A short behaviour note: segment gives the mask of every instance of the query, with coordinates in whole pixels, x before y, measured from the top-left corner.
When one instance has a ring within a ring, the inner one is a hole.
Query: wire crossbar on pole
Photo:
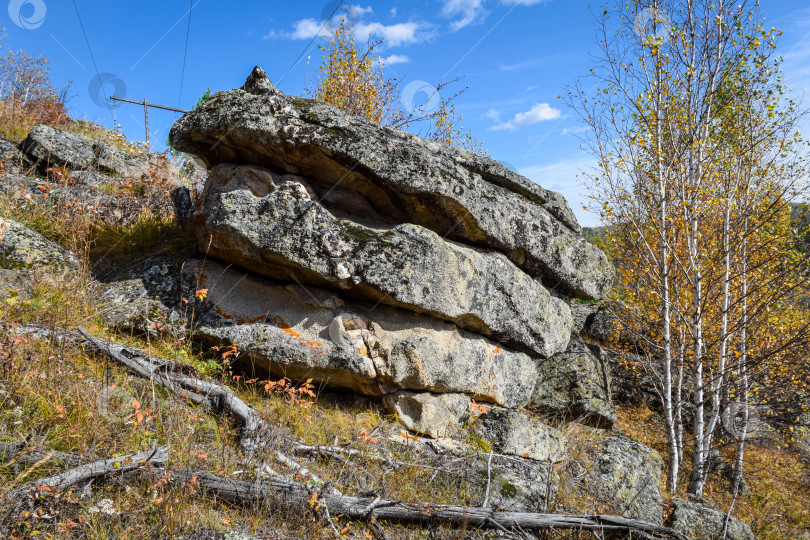
[[[149,116],[148,109],[151,107],[185,114],[190,112],[190,111],[172,107],[149,103],[146,98],[142,101],[137,101],[119,97],[111,96],[111,100],[124,102],[144,106],[146,137],[146,144],[148,149],[150,146],[149,121]]]
[[[171,111],[176,112],[184,113],[188,113],[191,111],[166,106],[158,105],[151,103],[145,103],[150,107],[162,109]],[[137,101],[111,96],[110,99],[139,105],[144,105],[146,100]]]

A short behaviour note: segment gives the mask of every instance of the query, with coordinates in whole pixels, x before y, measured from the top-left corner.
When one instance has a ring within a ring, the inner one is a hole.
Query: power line
[[[73,0],[73,4],[80,24],[81,29],[91,57],[96,74],[100,83],[101,83],[101,79],[100,75],[93,52],[81,17],[79,11],[78,7],[75,0]]]
[[[188,15],[188,22],[186,40],[184,54],[183,65],[181,74],[181,78],[180,89],[177,108],[179,109],[181,104],[182,94],[184,83],[184,78],[186,66],[189,40],[191,24],[191,19],[193,7],[193,0],[189,0],[190,7]]]
[[[319,37],[321,33],[326,25],[328,21],[330,21],[337,11],[341,7],[345,0],[341,0],[336,7],[332,12],[329,17],[324,20],[322,26],[303,50],[296,60],[283,76],[278,82],[277,85],[280,85],[287,76],[297,65],[312,45],[317,37]]]
[[[102,81],[100,74],[88,37],[77,5],[76,0],[72,0],[80,25],[93,65],[99,84],[100,92],[103,92],[104,86],[104,81]],[[113,126],[116,127],[116,118],[115,109],[116,105],[112,102],[113,122]]]

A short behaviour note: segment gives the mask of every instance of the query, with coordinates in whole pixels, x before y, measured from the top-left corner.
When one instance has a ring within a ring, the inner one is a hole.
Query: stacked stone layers
[[[210,256],[270,279],[239,278],[210,264],[197,269],[197,287],[229,292],[209,297],[203,334],[213,341],[234,343],[270,371],[311,377],[327,385],[385,397],[393,409],[418,402],[422,410],[453,410],[456,417],[472,397],[514,409],[527,403],[535,390],[540,359],[551,359],[567,350],[573,326],[569,298],[600,299],[609,289],[614,272],[603,253],[585,241],[565,200],[490,160],[349,116],[328,105],[280,94],[257,67],[243,88],[219,94],[176,123],[169,138],[176,149],[198,155],[211,169],[203,198],[192,217],[201,249]],[[289,289],[278,283],[295,284],[297,301],[291,300]],[[414,392],[431,392],[432,398],[408,397]]]

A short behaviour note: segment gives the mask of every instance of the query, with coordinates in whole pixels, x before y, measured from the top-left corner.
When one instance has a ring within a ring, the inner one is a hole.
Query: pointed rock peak
[[[243,89],[248,92],[257,95],[269,94],[270,95],[279,93],[278,89],[274,86],[263,69],[256,65],[244,84]]]

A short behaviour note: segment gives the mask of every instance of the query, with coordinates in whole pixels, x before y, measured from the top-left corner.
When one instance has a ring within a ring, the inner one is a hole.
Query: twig
[[[383,419],[381,423],[377,426],[369,433],[369,437],[372,437],[381,429],[387,424],[387,419]]]
[[[140,349],[128,347],[92,336],[85,329],[78,327],[79,332],[85,339],[87,344],[138,375],[163,387],[173,394],[187,399],[196,404],[205,406],[213,411],[225,410],[238,419],[241,424],[240,445],[246,453],[253,454],[264,445],[263,435],[270,430],[268,425],[252,408],[229,389],[202,379],[167,369],[166,365],[180,369],[183,364],[176,364],[146,353]],[[277,460],[306,477],[308,482],[318,487],[324,486],[323,480],[288,456],[276,450],[274,454]]]
[[[293,448],[294,453],[309,454],[316,454],[328,457],[332,457],[343,461],[343,459],[335,454],[345,454],[383,462],[398,469],[401,467],[419,467],[433,469],[434,467],[418,464],[398,461],[374,452],[363,452],[360,450],[338,446],[315,446],[300,444],[296,444]]]
[[[740,481],[734,482],[736,483],[734,495],[725,520],[724,521],[723,535],[722,540],[726,539],[728,531],[728,525],[731,518],[731,514],[738,495],[739,489],[741,482],[741,478]]]
[[[491,481],[491,465],[493,452],[491,449],[490,451],[487,464],[487,482],[485,495],[484,500],[482,504],[482,508],[486,508],[488,506],[488,502],[490,493]]]
[[[488,517],[487,521],[488,523],[498,529],[507,534],[509,534],[509,531],[504,527],[502,525]]]
[[[332,520],[329,510],[328,506],[326,504],[322,504],[318,507],[323,509],[324,515],[332,530],[336,538],[340,538],[340,532],[335,525]],[[331,480],[324,485],[323,491],[328,490],[331,484]],[[319,501],[322,492],[315,492],[316,499],[314,500]]]
[[[14,496],[17,497],[22,494],[44,488],[50,488],[56,491],[60,491],[80,483],[112,473],[124,473],[133,471],[148,464],[155,466],[165,464],[168,459],[168,446],[164,445],[153,450],[116,458],[98,461],[70,469],[63,473],[43,479],[30,482],[17,489]]]
[[[378,535],[382,540],[389,540],[389,537],[373,515],[370,518],[370,523],[374,528]]]

